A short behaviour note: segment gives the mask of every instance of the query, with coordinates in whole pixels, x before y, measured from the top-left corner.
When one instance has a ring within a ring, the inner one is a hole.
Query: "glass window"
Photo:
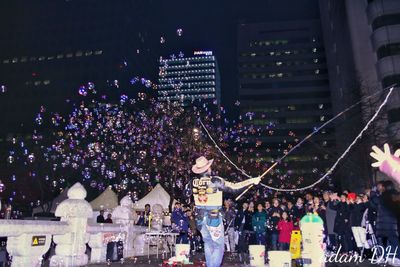
[[[71,53],[69,53],[65,55],[67,56],[65,57],[69,58],[73,57],[73,54]]]
[[[61,59],[65,56],[62,54],[58,54],[57,57],[57,59]]]
[[[91,51],[86,51],[85,54],[85,56],[90,56],[94,53]]]
[[[3,64],[7,64],[11,62],[10,61],[9,59],[5,59],[4,61],[3,59]]]
[[[77,51],[75,55],[78,57],[79,57],[83,55],[83,52],[81,51]]]
[[[40,61],[42,61],[46,59],[44,58],[46,57],[42,56],[37,59]]]
[[[39,86],[41,83],[41,81],[35,81],[34,84],[35,86]]]
[[[390,14],[381,16],[375,19],[372,23],[372,29],[375,30],[381,27],[387,26],[400,24],[400,15],[399,13],[397,14]]]
[[[12,63],[17,63],[18,62],[18,58],[13,58],[12,61]]]
[[[100,55],[104,52],[101,50],[97,50],[97,52],[96,50],[94,54],[96,55]]]
[[[50,80],[47,80],[43,81],[43,84],[46,85],[50,84]]]
[[[22,57],[20,62],[27,62],[27,57]]]
[[[390,56],[399,55],[400,53],[400,43],[394,43],[390,44],[384,45],[379,48],[377,52],[378,59],[379,59]]]

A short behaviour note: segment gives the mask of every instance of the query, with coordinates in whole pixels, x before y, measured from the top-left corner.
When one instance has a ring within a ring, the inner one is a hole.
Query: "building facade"
[[[218,106],[220,103],[220,79],[217,61],[212,51],[194,51],[192,56],[187,57],[182,55],[177,57],[166,59],[160,57],[159,66],[159,70],[158,101],[163,102],[178,102],[183,105],[187,105],[193,102],[204,101],[217,101]]]
[[[277,22],[252,24],[242,24],[238,26],[238,58],[240,113],[245,125],[252,129],[252,134],[246,135],[246,141],[250,147],[256,145],[257,159],[266,162],[277,159],[289,151],[295,144],[331,118],[333,114],[329,81],[324,45],[319,20],[308,20],[304,21]],[[310,182],[325,171],[335,154],[335,130],[333,125],[328,125],[307,144],[303,145],[296,153],[286,158],[285,165],[295,177],[302,177],[306,180],[308,176]]]

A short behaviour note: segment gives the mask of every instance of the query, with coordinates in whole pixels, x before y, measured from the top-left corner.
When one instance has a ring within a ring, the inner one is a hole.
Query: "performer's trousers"
[[[204,244],[204,249],[207,267],[220,267],[221,265],[224,254],[224,243],[225,245],[224,237],[224,233],[222,217],[221,215],[214,217],[209,216],[209,210],[202,210],[198,212],[197,225],[202,235],[203,240]]]

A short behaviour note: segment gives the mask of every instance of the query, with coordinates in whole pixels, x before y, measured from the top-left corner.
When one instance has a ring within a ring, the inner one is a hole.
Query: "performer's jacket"
[[[225,186],[225,182],[223,178],[216,176],[210,176],[204,175],[199,178],[194,178],[186,187],[184,192],[186,197],[189,197],[193,195],[196,207],[199,208],[209,208],[216,207],[221,208],[223,200],[223,193],[222,191],[234,193],[235,191],[237,191]]]

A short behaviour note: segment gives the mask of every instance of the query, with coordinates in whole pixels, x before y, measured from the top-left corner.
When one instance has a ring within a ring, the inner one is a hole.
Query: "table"
[[[166,232],[148,232],[144,234],[146,235],[145,236],[149,238],[148,245],[148,258],[150,258],[150,247],[151,239],[152,237],[156,237],[156,241],[157,243],[156,247],[157,255],[157,259],[159,256],[159,252],[158,245],[160,240],[164,238],[168,245],[168,237],[171,237],[172,239],[172,243],[170,248],[171,258],[173,254],[172,246],[175,246],[176,244],[176,238],[179,234],[178,233]]]

